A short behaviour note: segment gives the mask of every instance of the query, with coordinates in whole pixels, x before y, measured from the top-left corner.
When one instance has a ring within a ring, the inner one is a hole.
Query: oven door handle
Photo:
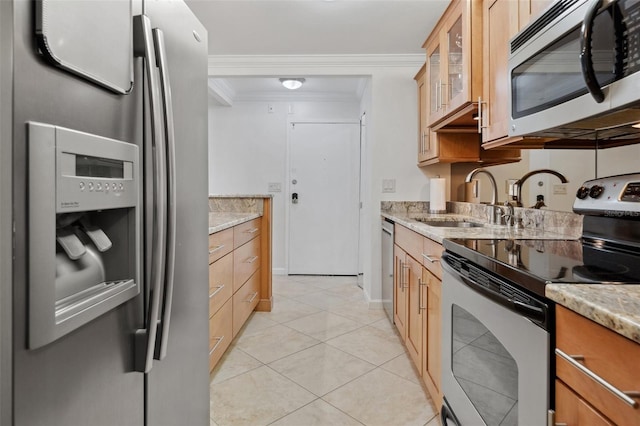
[[[444,270],[453,276],[457,278],[464,284],[473,290],[492,300],[500,305],[520,314],[537,324],[544,324],[546,320],[546,313],[544,309],[511,299],[503,295],[490,290],[478,283],[461,274],[448,264],[448,256],[446,252],[442,256],[443,262],[441,263]]]
[[[580,60],[583,77],[588,90],[596,102],[601,104],[604,100],[605,96],[598,82],[593,64],[592,51],[591,47],[594,22],[598,11],[602,7],[603,0],[594,0],[589,7],[585,15],[583,23],[581,27],[580,48]]]

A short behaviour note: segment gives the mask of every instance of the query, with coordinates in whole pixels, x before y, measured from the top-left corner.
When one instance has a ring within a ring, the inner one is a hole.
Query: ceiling
[[[448,4],[448,0],[185,0],[188,5],[208,30],[209,54],[214,56],[241,55],[247,56],[282,55],[389,55],[424,54],[422,44]],[[214,92],[219,90],[218,103],[231,105],[234,100],[253,100],[275,96],[282,98],[324,96],[339,99],[351,96],[356,99],[362,92],[364,78],[358,77],[349,77],[295,76],[308,78],[302,89],[290,91],[280,86],[277,78],[241,77],[218,79],[210,79],[210,86]]]
[[[448,0],[226,0],[185,0],[188,5],[208,30],[209,55],[293,55],[374,54],[401,54],[422,53],[422,44],[448,4]]]

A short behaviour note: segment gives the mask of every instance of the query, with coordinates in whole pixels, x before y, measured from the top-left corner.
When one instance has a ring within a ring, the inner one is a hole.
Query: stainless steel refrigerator
[[[0,2],[0,424],[34,426],[208,425],[209,421],[208,349],[207,162],[207,33],[182,0],[4,0]]]

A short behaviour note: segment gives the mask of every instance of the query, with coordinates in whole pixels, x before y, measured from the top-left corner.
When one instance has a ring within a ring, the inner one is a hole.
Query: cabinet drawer
[[[225,230],[209,235],[209,263],[212,263],[233,250],[233,242],[234,234],[233,227]]]
[[[614,426],[583,399],[572,391],[560,380],[555,380],[556,402],[556,409],[555,424],[563,424],[575,426]]]
[[[400,247],[408,254],[420,263],[422,259],[423,243],[423,236],[401,225],[397,225],[394,229],[395,233],[395,243]]]
[[[565,354],[579,358],[577,362],[620,391],[640,392],[640,370],[637,363],[640,358],[640,345],[600,325],[561,306],[556,306],[557,320],[557,348]],[[556,353],[556,375],[560,379],[594,407],[614,422],[621,425],[640,425],[640,397],[631,398],[635,403],[635,407],[628,405],[599,383],[564,358],[562,354]]]
[[[260,275],[258,271],[251,276],[251,277],[233,296],[233,336],[235,337],[251,313],[255,308],[259,301]]]
[[[232,310],[233,305],[231,300],[229,300],[209,319],[209,365],[210,371],[214,368],[217,363],[230,344],[233,338],[232,333],[233,329],[232,324],[233,319]]]
[[[252,220],[236,226],[233,228],[234,236],[233,234],[234,247],[237,248],[249,241],[260,234],[261,230],[261,218],[257,218]]]
[[[234,294],[258,268],[260,264],[260,238],[254,238],[254,239],[245,244],[234,251],[233,262],[234,262],[233,279],[233,288]]]
[[[422,251],[420,260],[421,260],[423,265],[432,273],[441,280],[442,278],[442,270],[440,261],[444,247],[440,244],[428,238],[424,237]]]
[[[216,261],[209,266],[209,315],[211,316],[218,311],[223,304],[233,295],[233,253],[230,253]]]

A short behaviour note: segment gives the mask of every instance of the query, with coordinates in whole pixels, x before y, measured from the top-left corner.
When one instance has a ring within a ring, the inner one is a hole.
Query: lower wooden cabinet
[[[395,263],[394,274],[394,321],[397,329],[417,370],[421,375],[426,387],[437,407],[442,405],[441,375],[441,277],[440,259],[443,249],[442,245],[400,225],[396,225],[394,253]]]
[[[254,310],[270,311],[272,302],[271,294],[270,203],[265,209],[265,213],[262,218],[258,218],[210,235],[209,240],[210,263],[209,268],[209,362],[210,371],[213,369]]]
[[[233,338],[232,329],[232,300],[227,300],[224,304],[214,315],[210,317],[209,324],[209,369],[212,370],[229,346]]]
[[[616,424],[621,425],[640,425],[640,369],[637,364],[640,359],[640,344],[633,341],[588,319],[560,305],[556,306],[556,422],[574,426],[579,425],[583,426]],[[621,394],[629,392],[626,402],[611,391],[615,389]]]

